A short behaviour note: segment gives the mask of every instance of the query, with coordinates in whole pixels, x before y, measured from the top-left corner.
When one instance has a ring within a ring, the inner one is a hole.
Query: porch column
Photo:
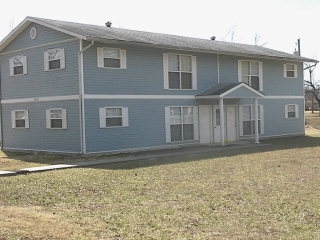
[[[254,100],[255,116],[255,143],[259,143],[259,125],[258,121],[259,117],[258,106],[258,100],[256,97]]]
[[[225,131],[224,110],[224,103],[223,98],[220,98],[219,100],[220,116],[220,142],[221,146],[224,146],[225,144],[225,139],[224,135]]]

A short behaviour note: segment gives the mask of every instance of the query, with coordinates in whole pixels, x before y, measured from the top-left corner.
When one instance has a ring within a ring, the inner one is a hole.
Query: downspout
[[[220,83],[220,57],[218,53],[217,55],[217,71],[218,83]]]
[[[81,152],[82,154],[86,154],[86,147],[85,120],[85,115],[84,96],[84,78],[83,59],[83,52],[90,48],[90,47],[94,45],[94,41],[92,41],[89,45],[84,48],[83,47],[83,41],[84,40],[80,39],[80,50],[78,54],[79,62],[79,101],[80,121],[80,132],[81,148]]]

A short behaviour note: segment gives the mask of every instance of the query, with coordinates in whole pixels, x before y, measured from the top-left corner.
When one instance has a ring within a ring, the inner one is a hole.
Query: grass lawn
[[[0,178],[0,210],[1,214],[0,229],[0,240],[9,239],[60,239],[80,239],[144,239],[256,239],[320,239],[320,131],[309,128],[306,136],[263,141],[271,145],[258,148],[242,149],[193,155],[152,159],[130,162],[115,163],[89,168],[70,169]],[[51,162],[54,155],[13,154],[7,157],[3,152],[1,158],[18,165]],[[66,161],[75,161],[70,157],[64,157]]]

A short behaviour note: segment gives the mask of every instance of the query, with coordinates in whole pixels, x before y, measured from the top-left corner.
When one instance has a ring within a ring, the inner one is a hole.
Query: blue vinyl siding
[[[78,101],[58,101],[56,102],[27,103],[15,104],[3,104],[3,123],[3,145],[4,149],[18,149],[46,151],[69,152],[73,152],[80,153],[80,143],[79,106]],[[51,108],[65,108],[67,111],[67,129],[46,129],[46,110]],[[20,109],[24,109],[29,111],[29,120],[30,128],[26,129],[12,129],[11,124],[11,111]]]
[[[264,136],[267,137],[300,134],[304,134],[304,99],[268,99],[264,100],[258,101],[264,105],[265,132]],[[289,119],[285,118],[285,104],[298,104],[299,108],[299,118]]]
[[[298,78],[285,78],[283,72],[283,64],[290,62],[275,60],[264,60],[263,70],[264,78],[264,86],[263,91],[266,95],[281,96],[304,96],[303,79],[303,63],[296,63],[298,68]]]
[[[3,99],[27,98],[30,97],[55,96],[64,95],[71,95],[78,94],[79,88],[79,80],[77,52],[79,47],[79,41],[73,41],[67,43],[59,44],[48,47],[42,47],[30,50],[27,50],[2,56],[1,61],[2,96]],[[44,51],[51,48],[65,48],[65,62],[66,66],[65,69],[61,69],[52,71],[44,71]],[[10,73],[9,59],[18,55],[22,55],[27,56],[28,73],[25,75],[13,76],[9,77]]]
[[[2,52],[6,52],[15,51],[19,49],[22,49],[36,47],[40,45],[67,40],[73,38],[72,36],[53,30],[37,24],[30,24],[27,28],[20,33],[7,47],[2,50]],[[34,26],[37,30],[37,36],[34,40],[30,38],[30,29]]]
[[[198,84],[197,89],[202,90],[211,86],[217,82],[217,56],[214,54],[208,54],[159,49],[155,48],[138,47],[129,45],[105,45],[95,44],[94,47],[89,48],[84,54],[84,62],[85,94],[156,94],[194,95],[198,91],[190,90],[168,90],[164,89],[163,65],[163,53],[172,53],[193,55],[197,57],[197,74]],[[127,58],[127,69],[119,69],[97,68],[97,47],[108,47],[125,49]]]
[[[192,100],[177,100],[173,101],[167,100],[86,100],[85,106],[86,108],[86,128],[87,152],[98,152],[131,149],[145,148],[162,146],[166,146],[165,125],[165,106],[193,106],[197,104]],[[129,126],[127,127],[109,128],[100,129],[99,124],[99,108],[108,106],[128,107],[128,112]]]
[[[219,63],[220,69],[219,67],[220,77],[220,83],[231,83],[238,82],[238,60],[241,58],[237,57],[228,55],[219,55]]]

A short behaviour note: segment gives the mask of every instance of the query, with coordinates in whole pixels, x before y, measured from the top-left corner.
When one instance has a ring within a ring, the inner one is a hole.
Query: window
[[[166,107],[166,138],[167,142],[179,142],[195,140],[199,140],[198,127],[198,107]]]
[[[120,127],[124,127],[128,126],[128,108],[126,107],[102,107],[104,108],[99,108],[100,122],[100,128],[105,128]]]
[[[67,128],[66,109],[58,108],[56,109],[50,109],[46,110],[46,127],[50,129],[65,129]]]
[[[297,78],[297,65],[295,64],[285,64],[283,65],[284,73],[284,77],[289,78]]]
[[[98,67],[103,68],[126,69],[126,50],[115,48],[97,48],[97,57]]]
[[[11,112],[12,128],[29,128],[29,123],[28,110],[15,110]]]
[[[240,134],[241,136],[245,136],[254,135],[255,133],[255,109],[254,105],[243,105],[241,106],[240,107],[239,113],[240,119]],[[262,105],[258,105],[258,128],[259,134],[263,134],[264,132],[264,126],[263,111],[263,107]]]
[[[18,75],[27,74],[27,57],[25,56],[18,56],[14,57],[9,60],[10,66],[10,76],[14,76]]]
[[[287,104],[289,105],[285,105],[285,118],[298,118],[299,116],[298,105],[292,104]]]
[[[45,52],[44,53],[44,67],[45,71],[55,70],[60,69],[64,69],[65,67],[65,58],[64,49],[60,49],[60,48],[58,49],[52,49]]]
[[[238,73],[239,75],[238,80],[239,82],[243,82],[247,84],[256,90],[261,91],[263,90],[262,69],[262,62],[255,61],[251,61],[239,60],[238,65]]]
[[[197,81],[196,60],[195,56],[186,55],[170,54],[165,53],[163,56],[164,80],[164,88],[167,89],[187,89],[185,90],[191,89],[195,90],[197,87]]]

